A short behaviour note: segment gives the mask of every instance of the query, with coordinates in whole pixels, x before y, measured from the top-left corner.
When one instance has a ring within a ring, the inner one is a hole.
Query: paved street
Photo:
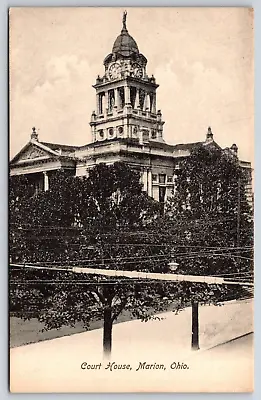
[[[169,313],[163,314],[164,320],[144,323],[139,321],[130,321],[115,325],[113,329],[113,350],[110,362],[115,362],[111,370],[106,368],[108,361],[102,357],[102,333],[101,329],[11,349],[10,355],[11,363],[11,391],[38,392],[45,391],[49,392],[120,391],[218,391],[249,391],[252,387],[252,370],[253,366],[252,349],[252,334],[218,347],[214,346],[253,331],[252,301],[247,300],[239,302],[230,302],[221,307],[208,306],[200,307],[200,351],[190,351],[191,333],[191,309],[186,309],[179,314]],[[114,365],[129,364],[132,369],[114,369]],[[97,369],[88,369],[87,365],[92,366],[96,365]]]

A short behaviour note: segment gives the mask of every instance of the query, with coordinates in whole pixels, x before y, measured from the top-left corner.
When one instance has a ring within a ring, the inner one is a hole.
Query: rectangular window
[[[141,89],[140,88],[139,96],[140,102],[140,106],[141,110],[143,110],[145,101],[145,91]]]
[[[164,187],[159,187],[159,201],[160,203],[164,203],[165,199],[166,192],[166,188]]]
[[[103,103],[104,93],[100,93],[99,96],[99,107],[98,112],[99,114],[103,114]]]
[[[136,94],[137,89],[134,87],[130,87],[130,98],[132,107],[134,110],[135,106]]]
[[[118,88],[119,103],[118,106],[119,104],[119,109],[123,109],[125,102],[125,98],[124,87],[119,87],[121,88]]]
[[[157,133],[156,130],[152,129],[151,134],[151,138],[154,139],[157,137]]]
[[[113,88],[112,90],[109,90],[108,93],[108,111],[111,112],[112,112],[113,108],[115,104],[115,96]]]
[[[155,182],[157,181],[157,176],[158,175],[154,174],[152,176],[152,181]]]
[[[159,183],[164,184],[166,181],[166,175],[164,174],[160,174],[159,177]]]
[[[172,183],[173,181],[173,177],[172,176],[168,176],[167,179],[167,180],[168,183]]]
[[[153,112],[154,98],[154,94],[150,93],[150,112]]]

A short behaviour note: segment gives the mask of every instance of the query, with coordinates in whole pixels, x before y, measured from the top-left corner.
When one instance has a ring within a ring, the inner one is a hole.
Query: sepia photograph
[[[254,391],[254,44],[254,9],[245,7],[143,7],[14,7],[9,9],[9,341],[9,388],[12,393],[239,393]]]

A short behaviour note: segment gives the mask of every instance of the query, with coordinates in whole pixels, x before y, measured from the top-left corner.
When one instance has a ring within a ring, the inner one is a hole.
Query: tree
[[[17,244],[21,240],[27,243],[27,251],[23,250],[19,253],[24,261],[65,261],[75,259],[77,254],[70,248],[70,255],[67,248],[72,240],[85,258],[94,257],[93,251],[87,247],[94,244],[99,246],[100,258],[110,257],[102,247],[105,240],[100,237],[106,233],[116,236],[123,230],[139,229],[151,223],[159,214],[159,204],[143,192],[139,174],[122,163],[115,163],[114,165],[108,166],[100,164],[90,171],[89,177],[71,177],[64,171],[58,171],[51,177],[50,190],[29,196],[18,196],[14,193],[20,193],[20,187],[15,185],[16,179],[13,184],[13,197],[18,197],[19,212],[14,215],[14,206],[10,208],[11,219],[20,223],[18,231],[16,223],[15,229],[10,228],[16,239]],[[11,254],[14,250],[14,246],[10,243]]]
[[[100,231],[102,226],[102,232],[114,230],[118,228],[134,228],[148,222],[158,214],[159,210],[159,205],[144,192],[142,192],[142,186],[140,182],[140,173],[129,168],[125,163],[118,162],[112,165],[99,164],[89,172],[89,177],[85,179],[84,183],[85,191],[82,197],[82,202],[87,202],[88,210],[86,205],[80,207],[80,218],[83,226],[89,226],[90,222]]]
[[[18,175],[19,176],[11,176],[9,180],[9,221],[12,227],[12,225],[16,224],[16,226],[23,224],[25,214],[28,210],[28,204],[31,204],[31,200],[33,193],[33,187],[32,185],[26,176],[22,176]]]
[[[78,265],[88,267],[163,272],[168,271],[168,264],[171,259],[170,249],[180,240],[180,231],[175,235],[176,217],[169,212],[162,218],[159,204],[142,192],[138,174],[123,164],[119,163],[112,166],[98,165],[90,172],[89,177],[63,179],[61,174],[50,191],[39,194],[33,201],[34,210],[27,221],[31,225],[27,228],[27,246],[30,250],[26,255],[33,264],[48,266],[49,270],[37,271],[31,270],[11,271],[10,309],[14,310],[22,308],[25,316],[35,316],[45,324],[46,329],[59,328],[65,324],[73,325],[79,321],[83,321],[87,330],[91,319],[104,319],[104,333],[103,344],[105,353],[110,353],[112,342],[112,326],[124,308],[134,317],[146,321],[157,313],[167,310],[177,311],[188,305],[191,300],[205,302],[216,303],[226,298],[227,294],[226,286],[200,284],[159,282],[103,277],[97,275],[75,274],[67,270],[62,271],[50,270],[51,266],[69,266]],[[32,314],[31,309],[30,292],[34,297],[34,308]],[[167,228],[171,230],[165,238]],[[43,220],[45,226],[39,225]],[[237,291],[242,293],[241,289],[237,287]]]
[[[170,231],[176,238],[176,248],[175,255],[181,270],[198,274],[226,274],[252,271],[253,265],[253,226],[252,209],[246,198],[245,187],[246,178],[245,173],[238,163],[238,159],[226,153],[220,149],[201,145],[194,149],[190,157],[182,162],[177,173],[175,196],[166,204],[165,221]]]
[[[11,258],[17,262],[34,262],[43,260],[47,261],[50,256],[50,251],[52,248],[55,256],[63,244],[64,234],[69,232],[75,221],[76,209],[74,200],[76,195],[78,180],[71,177],[64,171],[58,171],[51,177],[51,189],[45,192],[40,192],[36,193],[32,184],[27,177],[14,176],[10,178],[9,192],[10,238],[9,248]],[[53,228],[62,227],[67,229],[61,231],[54,239]]]
[[[31,263],[36,262],[51,265],[61,262],[68,265],[87,265],[98,267],[121,268],[123,265],[136,270],[138,264],[140,268],[148,268],[147,260],[151,266],[155,265],[154,259],[147,259],[146,255],[150,252],[149,248],[136,250],[136,240],[125,243],[119,243],[119,239],[149,225],[159,214],[159,204],[143,193],[139,174],[119,162],[112,166],[108,166],[101,164],[90,171],[89,177],[78,178],[69,177],[60,172],[53,176],[49,191],[40,193],[29,200],[30,205],[28,213],[24,215],[23,227],[16,235],[20,240],[21,236],[26,237],[27,247],[21,251],[22,260]],[[93,318],[99,318],[103,313],[104,323],[104,348],[108,350],[111,346],[112,324],[124,307],[127,307],[132,290],[125,291],[125,286],[121,287],[117,280],[113,288],[104,281],[102,286],[94,289],[96,281],[89,281],[90,291],[83,290],[85,305],[90,311],[84,311],[81,317],[87,324],[90,314]],[[65,295],[64,286],[50,287],[47,292],[50,303],[56,307],[57,301],[61,303],[59,307],[60,313],[63,298],[66,306],[75,299],[76,303],[81,300],[81,295],[77,295],[79,286],[78,282],[75,291],[70,283]],[[70,319],[67,310],[65,318],[55,318],[50,306],[48,313],[41,314],[41,319],[45,315],[46,327],[59,326],[59,321],[65,323],[73,320],[77,321],[78,315],[74,314],[79,305],[75,304]],[[37,284],[34,290],[39,291],[39,301],[48,301]],[[98,304],[95,309],[93,304],[96,300]],[[65,278],[65,274],[61,274],[61,279]],[[148,307],[153,310],[153,303]],[[141,314],[136,310],[135,315]]]

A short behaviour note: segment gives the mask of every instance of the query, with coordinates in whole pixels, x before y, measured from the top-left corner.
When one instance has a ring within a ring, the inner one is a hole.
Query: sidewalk
[[[106,370],[107,361],[103,359],[102,348],[102,328],[92,331],[11,349],[10,353],[11,385],[11,391],[36,392],[86,392],[97,391],[103,392],[142,391],[177,392],[181,391],[192,392],[196,390],[211,391],[250,391],[252,386],[251,368],[253,368],[252,345],[249,341],[243,341],[239,347],[244,352],[238,352],[234,346],[223,352],[214,352],[211,358],[205,354],[213,351],[206,352],[201,350],[208,349],[237,337],[253,331],[253,300],[247,300],[238,302],[230,302],[221,307],[209,306],[201,306],[199,311],[200,329],[200,350],[196,352],[190,350],[191,338],[191,308],[184,310],[177,315],[170,313],[162,314],[163,320],[146,322],[130,321],[118,324],[113,327],[113,348],[110,362],[129,364],[133,370]],[[80,368],[83,362],[92,365],[102,363],[99,370],[89,370]],[[177,366],[187,364],[188,369],[172,369],[175,362]],[[139,368],[140,363],[145,366],[151,365],[151,369]],[[157,365],[164,365],[165,369],[157,369]]]

